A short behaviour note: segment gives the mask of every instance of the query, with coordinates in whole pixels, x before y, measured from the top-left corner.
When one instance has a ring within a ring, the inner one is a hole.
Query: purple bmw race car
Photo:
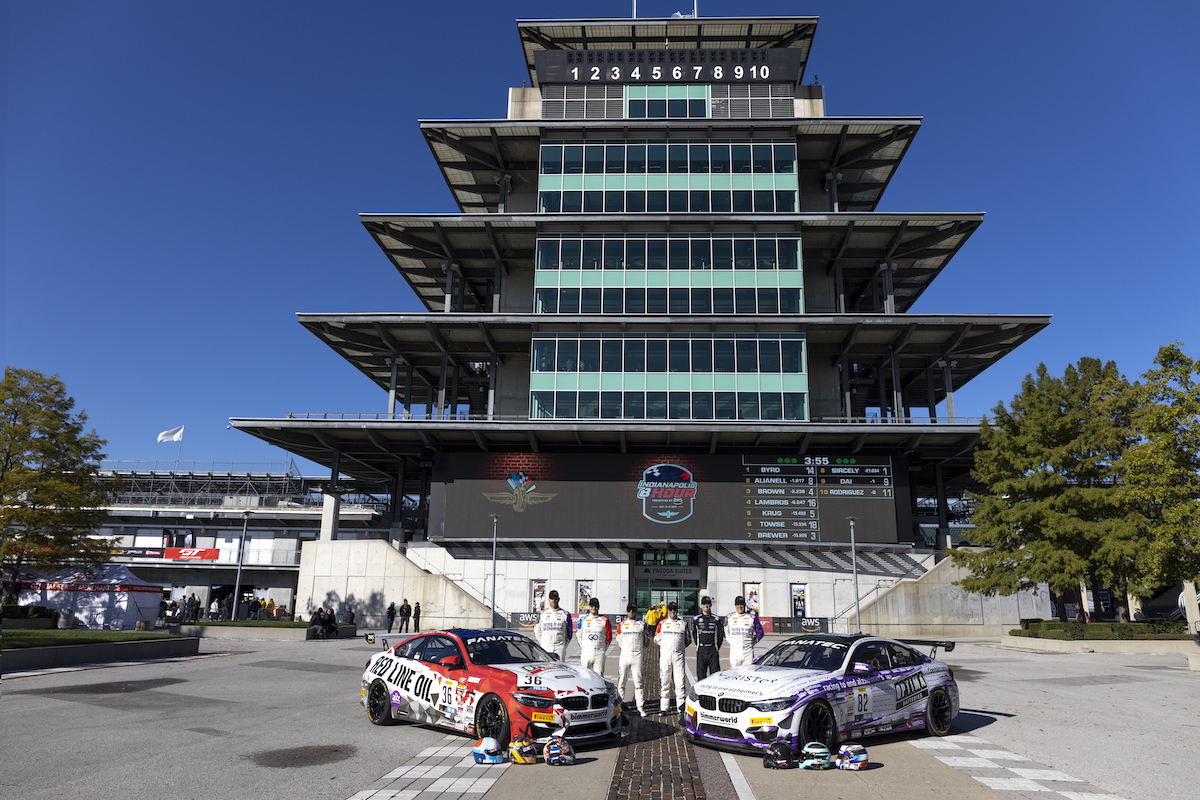
[[[952,650],[955,643],[918,640],[902,641],[862,635],[811,634],[785,640],[751,664],[722,671],[695,684],[688,693],[683,722],[686,733],[695,743],[743,752],[768,749],[773,743],[784,742],[797,752],[808,742],[822,742],[835,752],[839,742],[892,730],[923,729],[937,736],[946,735],[959,711],[959,692],[950,666],[915,651],[914,645]]]

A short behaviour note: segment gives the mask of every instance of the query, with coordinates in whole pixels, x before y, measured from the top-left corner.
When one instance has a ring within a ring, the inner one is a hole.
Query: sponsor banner
[[[218,560],[220,555],[220,550],[216,548],[189,548],[169,547],[165,549],[167,559],[176,560],[196,561],[201,560]]]
[[[797,633],[825,633],[829,632],[829,618],[801,617],[796,617],[793,621],[793,631]]]
[[[923,674],[919,672],[911,676],[895,682],[894,687],[896,698],[896,709],[900,710],[912,704],[926,699],[930,694]]]
[[[165,548],[113,548],[111,551],[112,555],[121,557],[144,558],[165,558]]]
[[[634,578],[682,579],[687,580],[704,580],[704,568],[693,566],[656,566],[634,565]]]
[[[152,593],[161,595],[163,591],[162,587],[157,585],[137,585],[72,582],[60,582],[23,581],[20,586],[22,590],[48,591],[93,592],[97,593],[112,592],[139,592]]]

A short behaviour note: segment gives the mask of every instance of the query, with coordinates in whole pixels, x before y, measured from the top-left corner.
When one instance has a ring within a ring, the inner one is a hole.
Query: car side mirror
[[[438,660],[439,665],[453,669],[460,669],[464,668],[463,661],[461,655],[449,655]]]
[[[876,671],[874,669],[870,664],[863,662],[853,662],[851,669],[852,674],[861,675],[870,674]]]

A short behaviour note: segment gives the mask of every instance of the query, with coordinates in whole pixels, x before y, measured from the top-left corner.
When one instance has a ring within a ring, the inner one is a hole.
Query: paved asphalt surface
[[[359,703],[359,677],[373,647],[360,640],[337,642],[202,642],[200,658],[34,674],[4,676],[0,743],[0,797],[88,799],[105,798],[304,798],[346,800],[424,749],[443,744],[444,731],[404,725],[381,729],[370,726]],[[943,658],[954,667],[965,706],[955,728],[1078,777],[1130,800],[1196,797],[1200,779],[1200,673],[1189,673],[1183,656],[1113,656],[1097,654],[1047,654],[1007,650],[987,641],[964,642]],[[720,754],[701,750],[697,756],[710,800],[737,797]],[[907,742],[903,757],[914,772],[928,761],[927,775],[950,784],[959,777]],[[753,789],[764,784],[760,767],[740,760]],[[891,797],[907,797],[902,779]],[[884,740],[875,748],[884,754],[894,740]]]

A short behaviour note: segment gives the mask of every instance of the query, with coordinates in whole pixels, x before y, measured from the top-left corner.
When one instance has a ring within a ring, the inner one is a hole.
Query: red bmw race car
[[[373,656],[367,663],[361,685],[361,700],[372,723],[382,726],[400,720],[435,725],[478,737],[494,737],[505,746],[513,736],[524,735],[542,743],[556,732],[574,741],[620,735],[627,722],[623,714],[621,698],[615,686],[593,671],[559,661],[533,641],[519,632],[497,629],[450,629],[416,634]]]

